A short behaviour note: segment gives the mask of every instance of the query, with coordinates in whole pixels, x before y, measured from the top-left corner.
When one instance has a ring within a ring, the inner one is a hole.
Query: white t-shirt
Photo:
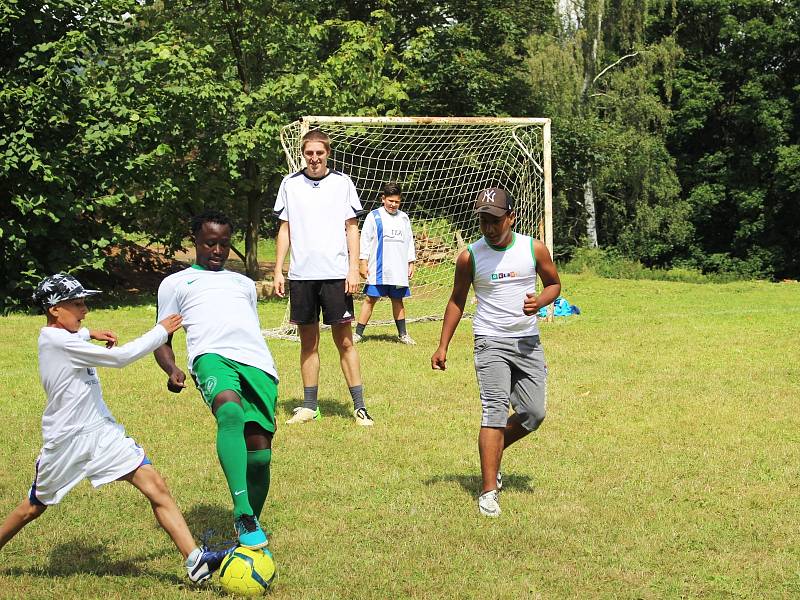
[[[349,176],[331,169],[327,175],[318,180],[309,178],[301,171],[284,177],[280,186],[274,209],[279,219],[289,222],[290,234],[290,256],[289,279],[298,280],[346,279],[349,269],[348,250],[344,222],[357,216],[363,209],[355,187]]]
[[[368,271],[367,284],[376,285],[391,285],[403,287],[409,287],[408,270],[408,263],[416,260],[414,240],[409,218],[405,212],[398,210],[393,216],[383,206],[368,213],[363,225],[360,240],[360,259],[368,260]]]
[[[188,366],[191,373],[195,358],[205,353],[216,353],[229,359],[261,369],[277,379],[277,372],[273,359],[262,334],[257,311],[257,297],[254,282],[241,274],[227,270],[210,271],[196,265],[166,277],[161,283],[158,290],[158,321],[173,313],[179,313],[183,318],[183,326],[186,332]]]
[[[473,267],[473,285],[477,301],[477,307],[473,321],[473,335],[483,335],[495,337],[525,337],[539,334],[538,324],[536,315],[528,316],[522,312],[526,293],[536,291],[536,268],[533,241],[531,237],[514,233],[511,245],[503,249],[496,248],[488,244],[484,238],[468,246]]]
[[[121,368],[150,353],[167,341],[167,332],[161,325],[157,325],[143,336],[124,345],[109,349],[103,346],[90,343],[89,331],[84,327],[75,333],[55,327],[42,327],[38,341],[39,370],[41,382],[48,397],[42,419],[42,431],[44,443],[54,442],[66,436],[90,429],[101,421],[113,418],[103,399],[96,367],[108,367]]]

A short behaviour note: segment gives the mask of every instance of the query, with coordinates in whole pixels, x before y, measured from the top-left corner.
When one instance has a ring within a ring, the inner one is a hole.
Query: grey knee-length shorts
[[[476,336],[474,342],[474,360],[482,407],[481,427],[506,427],[510,406],[520,418],[523,426],[530,431],[537,429],[546,416],[546,383],[547,369],[539,335],[519,338],[503,338],[484,336]]]

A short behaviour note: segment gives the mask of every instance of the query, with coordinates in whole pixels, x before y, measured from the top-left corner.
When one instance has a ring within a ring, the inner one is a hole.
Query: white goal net
[[[478,192],[489,187],[502,187],[513,195],[517,217],[515,230],[542,240],[552,252],[552,227],[550,149],[550,120],[540,118],[425,117],[351,117],[307,116],[287,125],[280,131],[290,173],[305,167],[300,148],[301,137],[310,129],[319,128],[330,136],[333,145],[327,166],[350,175],[357,189],[366,212],[381,206],[380,193],[384,183],[391,180],[399,183],[403,192],[402,210],[408,214],[413,228],[417,255],[416,270],[411,282],[412,295],[407,304],[407,320],[441,318],[453,281],[455,258],[467,245],[481,237],[472,207]],[[268,336],[281,337],[293,335],[287,321],[280,329],[265,331]],[[381,323],[377,308],[370,324]]]

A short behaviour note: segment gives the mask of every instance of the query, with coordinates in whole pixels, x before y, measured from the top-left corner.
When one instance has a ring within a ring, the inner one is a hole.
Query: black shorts
[[[321,308],[323,317],[323,324],[330,325],[353,322],[354,318],[354,311],[353,296],[345,293],[345,279],[330,279],[328,280],[289,280],[290,304],[290,322],[294,324],[303,325],[318,323]]]

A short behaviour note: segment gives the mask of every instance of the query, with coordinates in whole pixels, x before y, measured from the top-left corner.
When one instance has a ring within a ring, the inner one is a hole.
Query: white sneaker
[[[357,423],[362,426],[370,426],[374,425],[374,421],[370,416],[365,408],[361,408],[354,411],[354,417]]]
[[[314,420],[319,420],[321,416],[319,409],[314,410],[303,407],[297,407],[293,409],[293,415],[290,419],[286,421],[286,424],[294,424],[306,422]]]
[[[358,343],[362,341],[363,337],[363,336],[359,334],[354,332],[352,337],[353,341],[353,343]]]
[[[498,501],[498,494],[497,490],[492,490],[481,494],[478,498],[478,505],[480,513],[485,516],[492,517],[498,517],[502,513]]]
[[[416,345],[416,343],[410,335],[406,333],[406,334],[398,336],[398,341],[404,344],[409,345]]]

